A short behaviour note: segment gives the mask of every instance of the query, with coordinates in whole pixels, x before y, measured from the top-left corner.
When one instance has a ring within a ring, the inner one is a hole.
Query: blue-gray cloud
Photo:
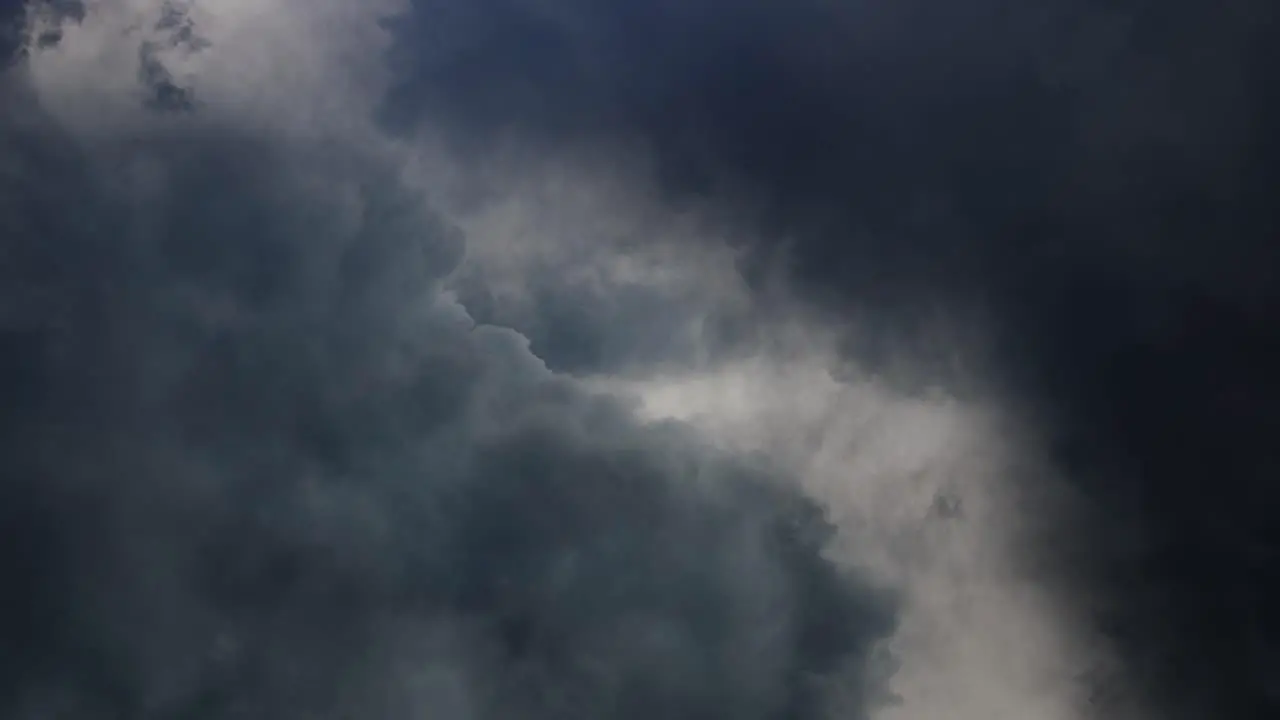
[[[1112,636],[1131,660],[1133,684],[1158,699],[1168,717],[1269,717],[1276,714],[1278,539],[1271,516],[1275,459],[1267,440],[1280,425],[1271,375],[1277,356],[1276,210],[1277,166],[1276,18],[1274,3],[1146,2],[897,2],[537,2],[421,0],[396,26],[402,42],[392,56],[403,76],[383,119],[402,130],[428,118],[468,153],[483,154],[494,138],[517,135],[552,152],[583,139],[649,148],[675,206],[692,198],[717,197],[758,230],[751,237],[791,240],[794,286],[841,315],[879,317],[887,335],[910,335],[912,324],[943,306],[975,309],[993,322],[997,383],[1035,422],[1058,462],[1094,504],[1092,512],[1048,518],[1062,544],[1028,550],[1058,567],[1066,592]]]
[[[764,469],[703,446],[678,424],[641,424],[624,405],[552,373],[515,330],[479,323],[440,289],[467,243],[382,152],[340,138],[282,137],[226,104],[212,109],[141,44],[128,107],[96,105],[98,95],[78,96],[76,124],[44,106],[22,62],[5,72],[0,104],[0,242],[5,280],[0,295],[0,523],[0,572],[5,584],[0,631],[0,713],[17,718],[443,717],[448,718],[817,718],[823,713],[823,680],[841,678],[844,717],[862,717],[878,696],[870,650],[894,625],[892,600],[824,558],[829,527],[819,506]],[[86,133],[100,110],[114,121]],[[158,17],[162,37],[182,26]]]

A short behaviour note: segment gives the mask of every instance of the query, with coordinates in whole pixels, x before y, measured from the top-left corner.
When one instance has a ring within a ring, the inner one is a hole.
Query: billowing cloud
[[[1098,3],[914,2],[459,2],[422,0],[397,28],[396,66],[401,73],[383,120],[407,135],[425,118],[464,154],[479,156],[514,137],[552,157],[585,142],[637,151],[651,166],[673,209],[710,201],[751,231],[736,236],[745,281],[784,276],[791,292],[823,306],[851,331],[845,350],[849,361],[883,377],[906,374],[913,385],[968,382],[950,363],[978,368],[978,388],[1029,427],[1049,471],[1025,473],[1026,492],[1077,498],[1037,506],[1038,527],[1019,543],[1028,562],[1052,569],[1039,582],[1055,587],[1081,635],[1102,632],[1121,653],[1124,680],[1100,682],[1095,711],[1113,717],[1112,695],[1141,695],[1163,717],[1271,717],[1277,710],[1276,535],[1272,523],[1274,455],[1265,442],[1277,426],[1270,372],[1276,357],[1276,166],[1275,8],[1273,3]],[[983,343],[932,342],[936,328],[965,327],[976,317]]]
[[[345,2],[191,3],[110,0],[85,4],[82,14],[39,16],[24,55],[5,73],[0,148],[0,221],[5,279],[0,298],[3,381],[0,573],[6,589],[0,626],[0,713],[17,718],[441,717],[446,718],[817,718],[837,704],[842,717],[863,717],[884,691],[870,650],[895,626],[891,596],[825,556],[830,530],[821,507],[768,467],[702,441],[679,422],[646,422],[625,402],[551,370],[516,330],[477,321],[446,287],[471,242],[415,179],[402,147],[380,135],[370,122],[381,76],[379,15],[397,9]]]
[[[1272,458],[1275,286],[1274,10],[1271,3],[950,2],[458,0],[41,1],[14,66],[0,76],[0,309],[5,377],[3,522],[16,530],[0,561],[19,587],[0,630],[21,640],[3,660],[6,699],[19,717],[304,715],[589,716],[984,718],[1272,717],[1277,705]]]

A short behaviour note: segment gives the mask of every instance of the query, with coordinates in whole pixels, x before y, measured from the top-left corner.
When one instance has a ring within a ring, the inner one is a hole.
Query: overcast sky
[[[0,677],[0,714],[22,720],[300,718],[906,720],[1272,718],[1280,709],[1280,533],[1273,519],[1280,350],[1275,127],[1280,106],[1274,2],[940,0],[0,0]]]

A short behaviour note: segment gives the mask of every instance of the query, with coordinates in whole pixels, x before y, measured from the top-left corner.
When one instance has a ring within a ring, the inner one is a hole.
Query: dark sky
[[[809,517],[811,502],[676,433],[663,434],[546,373],[656,352],[646,339],[605,345],[563,329],[628,317],[617,307],[574,308],[571,296],[539,300],[540,319],[521,326],[538,358],[502,331],[479,333],[433,304],[417,342],[403,336],[411,307],[440,296],[438,281],[460,260],[456,228],[396,192],[375,158],[256,136],[253,123],[136,130],[86,140],[42,118],[15,64],[0,95],[0,215],[4,316],[0,318],[3,571],[9,591],[0,625],[0,700],[18,709],[65,692],[72,717],[305,717],[314,702],[334,713],[396,695],[378,684],[412,653],[487,677],[494,705],[458,717],[817,718],[807,679],[863,657],[893,627],[891,602],[827,562],[791,513]],[[1280,239],[1277,226],[1280,7],[1267,0],[1089,2],[749,0],[418,0],[391,22],[393,86],[377,111],[381,128],[404,137],[428,122],[462,161],[480,163],[511,137],[550,156],[585,143],[644,148],[672,211],[712,198],[751,230],[740,268],[750,284],[777,273],[777,237],[789,239],[788,286],[831,317],[881,317],[880,332],[905,337],[939,310],[978,313],[990,323],[989,369],[1006,402],[1030,421],[1086,504],[1042,509],[1043,540],[1023,547],[1027,560],[1050,568],[1056,594],[1114,642],[1156,718],[1280,718],[1280,457],[1271,449],[1280,409]],[[153,114],[195,112],[169,76],[140,49],[137,82],[150,86]],[[161,165],[165,184],[139,210],[116,186],[135,158]],[[732,491],[690,490],[680,479],[696,464],[724,477]],[[603,680],[573,662],[583,646],[631,681]],[[238,648],[225,659],[194,660],[196,650],[225,635]],[[354,222],[325,182],[364,192]],[[311,502],[366,508],[376,522],[347,509],[320,523]],[[555,595],[556,561],[568,553],[582,560]],[[757,621],[776,612],[788,620],[777,638]],[[878,360],[853,341],[844,350],[859,363]],[[742,541],[754,548],[749,571],[739,568]],[[400,717],[391,705],[362,716]]]
[[[794,235],[796,284],[838,313],[882,313],[906,323],[938,304],[975,304],[994,319],[1000,377],[1041,423],[1059,462],[1092,499],[1090,512],[1056,518],[1065,541],[1029,550],[1062,567],[1066,594],[1105,599],[1095,621],[1117,638],[1170,717],[1274,717],[1280,710],[1280,499],[1274,438],[1280,399],[1271,375],[1280,364],[1277,113],[1280,109],[1275,5],[1267,2],[941,2],[585,2],[528,3],[483,0],[466,4],[417,2],[415,19],[400,27],[404,63],[419,63],[388,113],[392,120],[432,109],[473,153],[497,132],[519,132],[551,146],[587,136],[646,142],[658,159],[675,202],[700,193],[740,193],[740,213]],[[414,44],[415,34],[443,23],[453,41],[447,53]],[[1141,541],[1121,543],[1115,528],[1141,527]]]

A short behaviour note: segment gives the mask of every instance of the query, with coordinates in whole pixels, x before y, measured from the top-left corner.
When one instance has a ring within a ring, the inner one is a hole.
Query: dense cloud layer
[[[324,43],[326,30],[376,38],[376,13],[340,3],[272,3],[185,13],[182,4],[101,2],[5,70],[0,97],[0,317],[1,575],[0,715],[17,718],[512,718],[816,718],[838,700],[840,717],[863,717],[882,694],[871,646],[894,629],[892,602],[823,555],[831,531],[819,506],[766,469],[703,444],[679,423],[644,423],[625,404],[550,371],[515,330],[477,323],[442,285],[467,250],[463,233],[437,214],[400,159],[360,118],[373,76],[343,52],[378,49],[364,40]]]
[[[547,716],[811,717],[808,670],[839,674],[845,715],[864,709],[868,646],[891,629],[884,605],[817,557],[817,541],[774,532],[813,506],[678,426],[656,428],[572,378],[695,367],[711,386],[738,385],[711,420],[747,412],[751,447],[847,488],[845,537],[886,542],[855,557],[891,557],[911,596],[906,624],[903,712],[1122,717],[1135,696],[1152,717],[1272,718],[1280,704],[1275,458],[1276,242],[1277,13],[1273,2],[946,2],[477,0],[200,2],[101,0],[87,22],[77,1],[42,3],[75,24],[36,33],[44,50],[0,77],[0,266],[5,473],[0,518],[13,531],[0,560],[15,586],[0,633],[20,640],[0,651],[7,701],[43,717],[57,701],[144,717],[358,713],[396,717],[427,707],[465,717]],[[885,396],[791,362],[797,348],[836,337],[856,376],[983,395],[1021,423],[893,473],[868,468],[939,426],[982,425],[963,411],[914,410],[868,434]],[[1057,593],[1068,634],[1115,643],[1123,667],[1089,674],[1091,708],[1010,703],[1073,680],[1074,665],[1013,681],[1009,667],[1039,666],[1024,644],[1044,629],[996,587],[990,557],[1021,554],[1019,578]],[[925,497],[926,518],[866,494],[911,495],[919,475],[1034,500]],[[657,416],[687,417],[717,405],[686,384],[659,379]],[[752,369],[736,380],[717,364],[762,354],[806,378],[795,387]],[[993,434],[1049,456],[1014,468],[979,459]],[[926,573],[894,553],[916,531],[945,538]],[[974,525],[1022,527],[995,553]],[[965,705],[956,682],[1009,698]],[[957,610],[979,591],[986,613]]]
[[[518,136],[552,154],[584,139],[643,149],[659,168],[674,205],[715,197],[756,228],[753,238],[788,238],[795,287],[847,317],[880,317],[885,333],[912,338],[916,321],[946,311],[987,317],[994,342],[994,382],[1035,422],[1059,465],[1094,502],[1090,511],[1061,511],[1032,552],[1056,564],[1067,594],[1126,650],[1133,685],[1152,695],[1171,717],[1272,717],[1280,704],[1276,507],[1274,435],[1278,402],[1270,376],[1280,354],[1277,326],[1277,111],[1275,4],[1264,0],[1236,2],[864,2],[537,2],[421,0],[398,29],[399,92],[383,117],[404,131],[427,116],[467,154],[480,154],[497,138]],[[851,356],[869,360],[857,342]]]

